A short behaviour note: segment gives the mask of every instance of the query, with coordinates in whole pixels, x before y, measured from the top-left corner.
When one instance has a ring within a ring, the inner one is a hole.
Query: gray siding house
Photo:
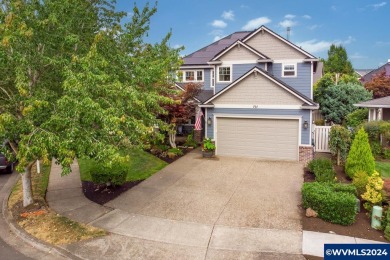
[[[272,160],[308,161],[312,158],[313,152],[311,132],[312,111],[319,108],[313,100],[313,76],[316,72],[319,59],[290,42],[266,27],[262,26],[252,32],[236,32],[185,57],[181,69],[183,77],[177,85],[181,90],[187,82],[198,82],[202,84],[202,91],[197,98],[199,102],[198,110],[202,109],[204,115],[202,136],[206,138],[212,138],[217,146],[216,155],[229,156],[251,157]]]

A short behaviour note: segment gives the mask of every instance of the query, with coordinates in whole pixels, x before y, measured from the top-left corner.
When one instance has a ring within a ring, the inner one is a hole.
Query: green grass
[[[390,162],[380,162],[376,161],[376,169],[380,174],[381,172],[381,176],[385,178],[390,178]]]
[[[134,149],[120,151],[122,155],[129,155],[130,159],[128,161],[131,170],[127,174],[126,181],[131,181],[142,180],[146,179],[158,171],[165,167],[167,163],[152,155],[142,150]],[[80,169],[81,181],[91,181],[90,168],[96,163],[94,160],[86,159],[78,159]]]

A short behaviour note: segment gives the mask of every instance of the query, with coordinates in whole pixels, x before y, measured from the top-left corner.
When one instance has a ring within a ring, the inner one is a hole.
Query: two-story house
[[[236,32],[185,57],[181,69],[183,78],[180,83],[175,84],[180,88],[188,82],[198,82],[202,84],[202,90],[197,99],[204,115],[203,137],[212,139],[216,142],[216,155],[251,157],[275,160],[307,161],[312,158],[313,152],[311,132],[312,110],[318,109],[318,105],[313,100],[313,79],[319,59],[262,25],[259,29],[249,32]]]

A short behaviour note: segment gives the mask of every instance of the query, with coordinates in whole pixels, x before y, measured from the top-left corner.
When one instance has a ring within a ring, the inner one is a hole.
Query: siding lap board
[[[251,75],[249,75],[235,86],[225,92],[220,96],[213,101],[214,104],[230,104],[261,105],[302,105],[303,101],[294,96],[278,85],[262,76],[258,73],[257,78],[253,72]]]
[[[272,72],[274,76],[287,84],[296,90],[308,97],[311,97],[311,64],[309,63],[298,63],[297,66],[297,77],[282,77],[282,64],[280,63],[274,63],[272,67]]]
[[[251,51],[250,51],[246,48],[242,46],[238,47],[239,46],[236,46],[226,53],[221,57],[220,56],[220,60],[225,61],[225,60],[232,61],[251,60],[256,60],[260,58],[260,57]]]
[[[287,59],[285,58],[294,59],[302,59],[307,58],[307,56],[290,46],[275,37],[267,32],[261,33],[258,33],[247,41],[245,43],[255,49],[259,51],[272,59]]]

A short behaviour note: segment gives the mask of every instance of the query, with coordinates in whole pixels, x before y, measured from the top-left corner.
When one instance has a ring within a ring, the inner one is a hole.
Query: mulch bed
[[[85,196],[90,200],[101,205],[102,205],[114,199],[124,192],[128,190],[142,182],[143,181],[138,181],[128,182],[122,185],[114,186],[108,186],[104,184],[96,184],[90,181],[82,181],[82,189]]]
[[[122,185],[118,186],[109,186],[100,184],[96,184],[90,181],[82,181],[82,189],[85,196],[90,200],[101,205],[102,205],[114,199],[124,192],[130,189],[139,184],[142,180],[138,181],[128,182]],[[186,148],[188,149],[183,149],[183,155],[172,158],[166,157],[158,157],[169,164],[175,161],[194,149],[190,149]]]
[[[303,230],[315,231],[317,232],[330,233],[361,238],[378,241],[385,242],[389,243],[384,237],[383,231],[376,230],[371,227],[370,220],[368,216],[368,212],[363,208],[363,205],[361,205],[361,212],[356,215],[356,222],[350,226],[344,226],[327,222],[319,218],[309,218],[305,216],[305,211],[302,206],[303,226]],[[344,183],[351,183],[351,181],[346,175],[344,171],[343,167],[335,166],[337,180]],[[314,179],[314,174],[310,173],[307,169],[305,169],[304,176],[304,182],[313,182],[315,178]]]

